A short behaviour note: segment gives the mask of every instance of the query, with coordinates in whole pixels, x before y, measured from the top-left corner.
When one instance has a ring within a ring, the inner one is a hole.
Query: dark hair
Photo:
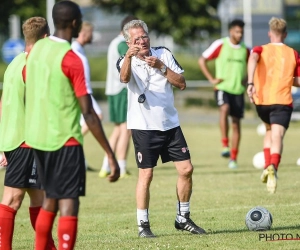
[[[79,6],[75,3],[71,1],[65,0],[63,1],[57,2],[54,6],[52,11],[52,15],[55,28],[61,29],[65,29],[68,25],[70,23],[74,20],[79,18],[80,16],[81,18],[81,12]]]
[[[245,23],[243,22],[245,21],[238,19],[234,19],[236,20],[232,20],[229,24],[228,28],[231,29],[233,27],[237,26],[241,28],[244,28]]]
[[[128,16],[127,16],[122,20],[121,25],[121,31],[122,31],[125,25],[129,22],[133,20],[138,20],[138,18],[134,17],[136,16],[130,15]]]

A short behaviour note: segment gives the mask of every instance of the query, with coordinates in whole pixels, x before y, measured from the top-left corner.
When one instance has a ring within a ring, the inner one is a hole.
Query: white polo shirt
[[[174,104],[173,86],[169,83],[167,79],[159,69],[156,69],[149,66],[143,61],[136,57],[132,57],[131,67],[132,73],[130,81],[128,84],[128,101],[127,124],[128,129],[149,130],[154,130],[165,131],[179,126],[179,122],[177,110],[175,109]],[[152,47],[150,50],[152,55],[158,58],[169,68],[173,71],[180,74],[184,72],[184,71],[175,59],[169,50],[164,47]],[[143,92],[147,98],[144,103],[138,103],[138,98]],[[123,64],[124,58],[120,58],[117,64],[119,71],[122,64]]]

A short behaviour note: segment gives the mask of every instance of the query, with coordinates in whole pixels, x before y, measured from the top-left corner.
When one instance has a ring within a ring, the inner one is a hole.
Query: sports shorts
[[[91,94],[91,97],[93,108],[96,114],[98,115],[102,114],[102,111],[99,105],[93,96]],[[82,127],[85,123],[85,120],[82,114],[81,115],[80,120],[80,124]]]
[[[288,129],[293,109],[293,107],[288,105],[281,105],[275,104],[277,105],[256,105],[257,114],[261,119],[264,123],[271,124],[278,124]]]
[[[109,109],[110,121],[118,124],[123,123],[127,121],[127,88],[124,88],[119,94],[113,95],[109,95],[108,97]]]
[[[16,188],[33,188],[38,189],[41,187],[37,170],[37,167],[34,160],[33,154],[33,150],[30,148],[23,148],[19,147],[14,150],[5,152],[4,153],[7,159],[7,164],[4,182],[5,186]]]
[[[215,97],[217,104],[219,107],[223,105],[224,104],[228,104],[230,108],[229,113],[230,116],[242,119],[244,115],[244,105],[245,107],[244,100],[244,94],[237,95],[233,94],[220,90],[215,90]]]
[[[40,177],[42,187],[45,191],[47,198],[62,199],[73,198],[77,198],[85,195],[85,184],[86,174],[83,150],[82,145],[76,146],[65,146],[55,151],[43,151],[34,149],[34,155]]]
[[[132,137],[135,149],[135,153],[136,161],[138,168],[151,168],[156,167],[159,156],[161,156],[162,163],[173,161],[182,161],[190,159],[190,152],[180,126],[166,131],[150,130],[138,130],[132,129]]]

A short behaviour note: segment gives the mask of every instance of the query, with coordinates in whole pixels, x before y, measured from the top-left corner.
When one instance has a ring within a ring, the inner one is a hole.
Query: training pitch
[[[107,180],[98,178],[98,172],[102,163],[103,151],[89,133],[85,139],[85,152],[89,165],[98,171],[96,172],[87,171],[87,195],[81,199],[79,219],[78,237],[75,249],[81,250],[112,249],[231,249],[299,249],[299,241],[294,239],[300,238],[299,193],[300,181],[299,177],[300,167],[295,164],[300,155],[300,134],[299,123],[292,123],[286,135],[284,143],[284,151],[278,174],[278,186],[276,194],[272,195],[267,193],[265,185],[260,182],[261,170],[255,169],[252,165],[252,158],[254,154],[262,150],[262,138],[256,132],[256,124],[243,124],[242,138],[237,170],[230,170],[227,166],[228,161],[220,157],[220,133],[217,124],[192,124],[183,123],[182,128],[190,149],[194,168],[193,180],[194,184],[191,202],[191,218],[210,234],[201,236],[179,231],[174,228],[174,221],[176,213],[176,197],[175,193],[176,173],[172,163],[164,164],[159,163],[154,172],[154,177],[151,187],[150,218],[152,230],[158,237],[153,239],[141,239],[137,237],[135,197],[135,186],[137,179],[137,172],[132,143],[129,150],[128,168],[131,173],[130,178],[120,180],[116,183],[111,184]],[[13,244],[13,250],[23,250],[33,249],[34,233],[30,223],[28,209],[29,201],[27,195],[16,217]],[[246,213],[254,206],[262,206],[268,209],[273,215],[273,225],[270,231],[264,232],[252,232],[247,230],[244,221]],[[52,232],[57,244],[57,218]],[[105,122],[105,131],[110,134],[112,125]],[[0,171],[0,176],[2,180],[6,171]],[[3,185],[0,189],[2,195]]]

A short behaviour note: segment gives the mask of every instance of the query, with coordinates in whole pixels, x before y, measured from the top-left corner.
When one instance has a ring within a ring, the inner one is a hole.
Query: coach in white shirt
[[[136,189],[137,209],[137,219],[140,237],[155,237],[151,230],[148,215],[150,196],[149,190],[153,175],[153,169],[157,164],[160,155],[163,162],[173,161],[176,167],[178,173],[177,192],[178,201],[177,206],[177,213],[175,224],[175,229],[186,230],[195,234],[204,234],[205,230],[196,225],[190,218],[190,204],[189,204],[192,188],[192,179],[193,167],[191,163],[189,150],[183,134],[179,125],[178,115],[174,105],[173,86],[185,90],[186,84],[184,77],[182,76],[183,70],[168,49],[164,47],[154,47],[150,48],[150,42],[147,25],[142,20],[133,20],[125,25],[123,31],[124,36],[129,48],[125,56],[119,59],[117,66],[120,72],[120,82],[127,83],[128,89],[128,108],[127,119],[128,129],[132,129],[132,136],[135,149],[136,159],[139,170],[139,175]]]

